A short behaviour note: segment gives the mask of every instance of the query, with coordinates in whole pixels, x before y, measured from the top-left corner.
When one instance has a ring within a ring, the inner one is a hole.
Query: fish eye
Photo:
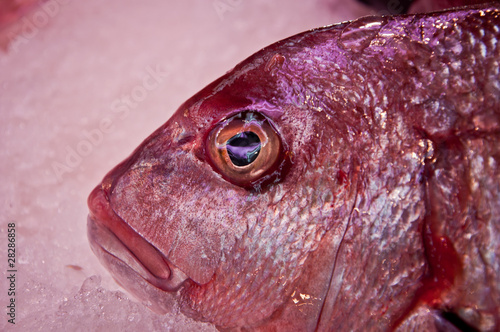
[[[213,128],[207,139],[206,148],[209,159],[216,170],[227,180],[234,184],[242,186],[251,186],[277,169],[278,163],[283,150],[281,140],[276,130],[267,118],[258,112],[248,111],[244,111],[222,121]]]

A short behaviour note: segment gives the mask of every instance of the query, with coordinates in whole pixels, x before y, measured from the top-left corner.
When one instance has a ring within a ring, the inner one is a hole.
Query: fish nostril
[[[190,133],[183,133],[174,139],[178,146],[181,146],[186,144],[194,140],[195,136]]]

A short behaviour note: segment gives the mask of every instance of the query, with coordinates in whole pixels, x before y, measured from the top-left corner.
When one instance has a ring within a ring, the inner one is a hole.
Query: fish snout
[[[130,291],[136,287],[132,281],[139,276],[154,286],[164,291],[172,292],[177,290],[188,279],[187,275],[166,259],[160,251],[148,242],[115,213],[110,204],[108,193],[102,188],[104,184],[96,187],[90,194],[88,199],[89,213],[87,226],[89,242],[93,251],[100,260],[112,273],[114,278]]]

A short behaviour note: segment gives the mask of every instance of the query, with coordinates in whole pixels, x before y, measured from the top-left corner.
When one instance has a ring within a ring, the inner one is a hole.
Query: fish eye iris
[[[226,143],[226,148],[231,161],[235,166],[246,166],[252,163],[258,156],[261,149],[261,143],[258,135],[250,131],[246,131],[233,136]]]
[[[277,171],[283,161],[284,150],[279,133],[269,119],[257,111],[245,110],[228,118],[222,120],[211,129],[206,139],[205,148],[207,155],[207,160],[215,170],[226,180],[238,186],[249,188],[255,188],[265,181],[270,181],[281,175]]]

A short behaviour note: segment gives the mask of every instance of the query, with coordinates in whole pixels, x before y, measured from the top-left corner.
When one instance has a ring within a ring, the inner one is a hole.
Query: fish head
[[[136,289],[137,277],[180,300],[184,311],[220,326],[252,325],[269,316],[284,302],[301,272],[310,252],[315,250],[335,217],[344,218],[351,208],[348,203],[353,194],[350,183],[354,167],[347,153],[335,152],[334,144],[347,145],[342,135],[331,135],[343,125],[324,127],[326,112],[312,109],[296,90],[303,88],[296,68],[285,67],[285,57],[294,56],[293,48],[279,44],[252,57],[184,103],[168,121],[141,144],[131,156],[111,171],[89,196],[89,238],[94,251],[114,274],[116,279],[128,289]],[[327,142],[318,138],[322,136],[331,137]],[[220,303],[232,303],[221,308]],[[317,97],[310,93],[311,100]]]

